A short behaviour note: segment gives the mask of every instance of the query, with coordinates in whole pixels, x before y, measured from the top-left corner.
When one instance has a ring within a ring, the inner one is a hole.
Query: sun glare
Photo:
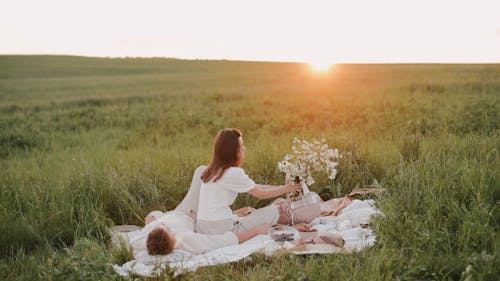
[[[322,61],[318,60],[320,61],[313,61],[309,62],[309,65],[312,70],[316,72],[326,72],[330,70],[334,64],[327,61]]]

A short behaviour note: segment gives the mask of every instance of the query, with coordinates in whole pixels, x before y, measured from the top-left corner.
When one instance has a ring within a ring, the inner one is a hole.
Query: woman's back
[[[197,215],[197,220],[212,221],[231,219],[235,218],[230,207],[229,207],[235,200],[239,192],[240,193],[245,193],[255,187],[254,181],[247,176],[244,170],[238,167],[230,167],[225,172],[221,178],[214,182],[213,179],[202,183],[201,185],[198,210]]]

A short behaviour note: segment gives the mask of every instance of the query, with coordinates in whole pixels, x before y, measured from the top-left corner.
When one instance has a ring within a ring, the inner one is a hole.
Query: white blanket
[[[241,244],[222,248],[200,255],[195,255],[185,251],[177,250],[166,256],[149,256],[146,251],[141,251],[135,255],[135,259],[122,265],[113,265],[113,267],[118,274],[122,276],[127,276],[134,274],[150,277],[158,274],[167,266],[176,270],[175,275],[179,274],[185,271],[195,270],[199,267],[238,261],[256,252],[262,252],[267,255],[271,255],[277,251],[291,248],[295,245],[289,242],[283,243],[279,243],[272,240],[269,235],[259,235]],[[373,200],[354,200],[339,216],[335,217],[330,216],[317,218],[312,222],[313,228],[320,232],[324,232],[340,234],[345,241],[345,245],[342,249],[331,245],[319,244],[321,245],[307,245],[306,250],[302,251],[291,251],[291,253],[298,254],[323,254],[358,251],[364,248],[373,246],[375,242],[375,236],[370,228],[366,226],[369,222],[372,215],[381,214],[377,209]]]

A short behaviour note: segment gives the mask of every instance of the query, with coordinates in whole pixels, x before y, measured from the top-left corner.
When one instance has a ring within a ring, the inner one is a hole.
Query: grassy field
[[[344,153],[335,182],[321,178],[311,187],[325,199],[341,196],[355,188],[377,183],[387,190],[377,203],[386,216],[373,222],[379,240],[375,247],[354,254],[264,257],[257,254],[247,261],[202,269],[179,277],[192,280],[496,280],[500,274],[500,202],[500,140],[500,65],[338,65],[328,74],[314,73],[304,64],[280,63],[128,58],[114,59],[53,56],[0,56],[0,280],[120,280],[110,267],[111,263],[126,260],[125,253],[110,249],[106,227],[115,224],[139,224],[148,211],[173,209],[185,195],[194,167],[209,162],[215,133],[223,127],[237,127],[243,131],[247,148],[246,171],[257,183],[282,184],[284,176],[277,171],[276,164],[291,148],[293,137],[326,139],[329,144]],[[240,195],[234,207],[249,205],[259,207],[268,203]],[[171,279],[170,272],[157,280]]]

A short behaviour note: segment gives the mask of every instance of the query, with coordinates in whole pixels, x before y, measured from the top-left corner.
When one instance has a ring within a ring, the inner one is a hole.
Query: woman
[[[201,176],[202,183],[200,188],[199,203],[196,218],[196,231],[200,233],[213,234],[218,234],[230,231],[236,232],[247,231],[252,228],[265,223],[272,225],[276,224],[279,218],[279,211],[277,206],[270,206],[252,211],[250,214],[240,217],[233,213],[230,206],[235,200],[239,193],[247,193],[259,199],[274,198],[287,193],[298,191],[301,187],[299,184],[293,185],[289,183],[283,186],[256,185],[254,181],[248,177],[242,168],[240,167],[243,162],[245,154],[245,147],[243,143],[242,134],[238,129],[222,129],[218,134],[215,141],[213,158],[210,164],[204,171]]]

